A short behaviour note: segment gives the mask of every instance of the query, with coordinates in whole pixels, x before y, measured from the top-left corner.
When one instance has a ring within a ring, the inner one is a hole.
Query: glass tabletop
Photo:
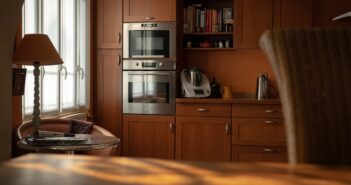
[[[17,146],[21,148],[29,150],[42,151],[48,150],[55,151],[83,151],[97,149],[101,149],[107,147],[114,146],[118,146],[120,143],[120,139],[115,137],[99,135],[85,134],[75,134],[75,137],[66,137],[44,138],[37,139],[33,143],[33,137],[29,137],[21,139],[17,142]]]

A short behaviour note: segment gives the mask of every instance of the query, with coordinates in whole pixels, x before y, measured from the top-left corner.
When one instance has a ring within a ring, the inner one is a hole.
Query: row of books
[[[185,8],[184,9],[184,33],[205,32],[224,32],[224,24],[232,24],[233,21],[232,16],[232,8],[213,9],[203,8],[202,9],[201,4],[195,4],[197,5],[192,5]]]

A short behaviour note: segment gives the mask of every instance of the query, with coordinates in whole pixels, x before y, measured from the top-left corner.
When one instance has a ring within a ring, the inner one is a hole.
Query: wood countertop
[[[115,185],[119,184],[130,185],[134,184],[141,185],[146,184],[150,185],[159,184],[165,185],[170,184],[182,185],[183,184],[207,184],[222,185],[226,184],[245,185],[320,185],[324,184],[333,185],[344,185],[351,184],[351,167],[334,167],[303,165],[289,166],[288,164],[268,163],[215,163],[183,162],[168,160],[137,158],[115,157],[105,157],[70,155],[37,154],[30,154],[12,160],[0,165],[0,184],[13,185],[25,185],[29,184],[44,185]]]
[[[252,98],[235,98],[231,99],[213,98],[214,99],[208,98],[177,98],[176,101],[176,103],[217,103],[240,104],[281,104],[280,99],[269,99],[259,100]]]

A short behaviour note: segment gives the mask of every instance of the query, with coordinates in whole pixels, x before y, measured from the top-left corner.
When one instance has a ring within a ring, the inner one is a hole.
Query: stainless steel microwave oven
[[[123,58],[128,59],[154,59],[163,58],[167,59],[176,60],[176,22],[157,22],[152,23],[123,23]]]

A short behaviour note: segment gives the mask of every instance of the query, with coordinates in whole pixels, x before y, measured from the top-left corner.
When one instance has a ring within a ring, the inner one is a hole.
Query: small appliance
[[[268,89],[269,87],[268,78],[268,74],[266,73],[262,73],[257,77],[256,94],[256,99],[261,100],[261,99],[265,99],[269,97]]]
[[[211,84],[211,93],[210,98],[222,98],[221,88],[218,82],[217,83],[214,77],[213,80]]]
[[[198,98],[209,97],[211,94],[211,89],[210,84],[206,76],[203,71],[200,68],[196,67],[192,67],[194,68],[187,69],[183,69],[180,76],[182,85],[182,95],[183,97],[194,98]]]

